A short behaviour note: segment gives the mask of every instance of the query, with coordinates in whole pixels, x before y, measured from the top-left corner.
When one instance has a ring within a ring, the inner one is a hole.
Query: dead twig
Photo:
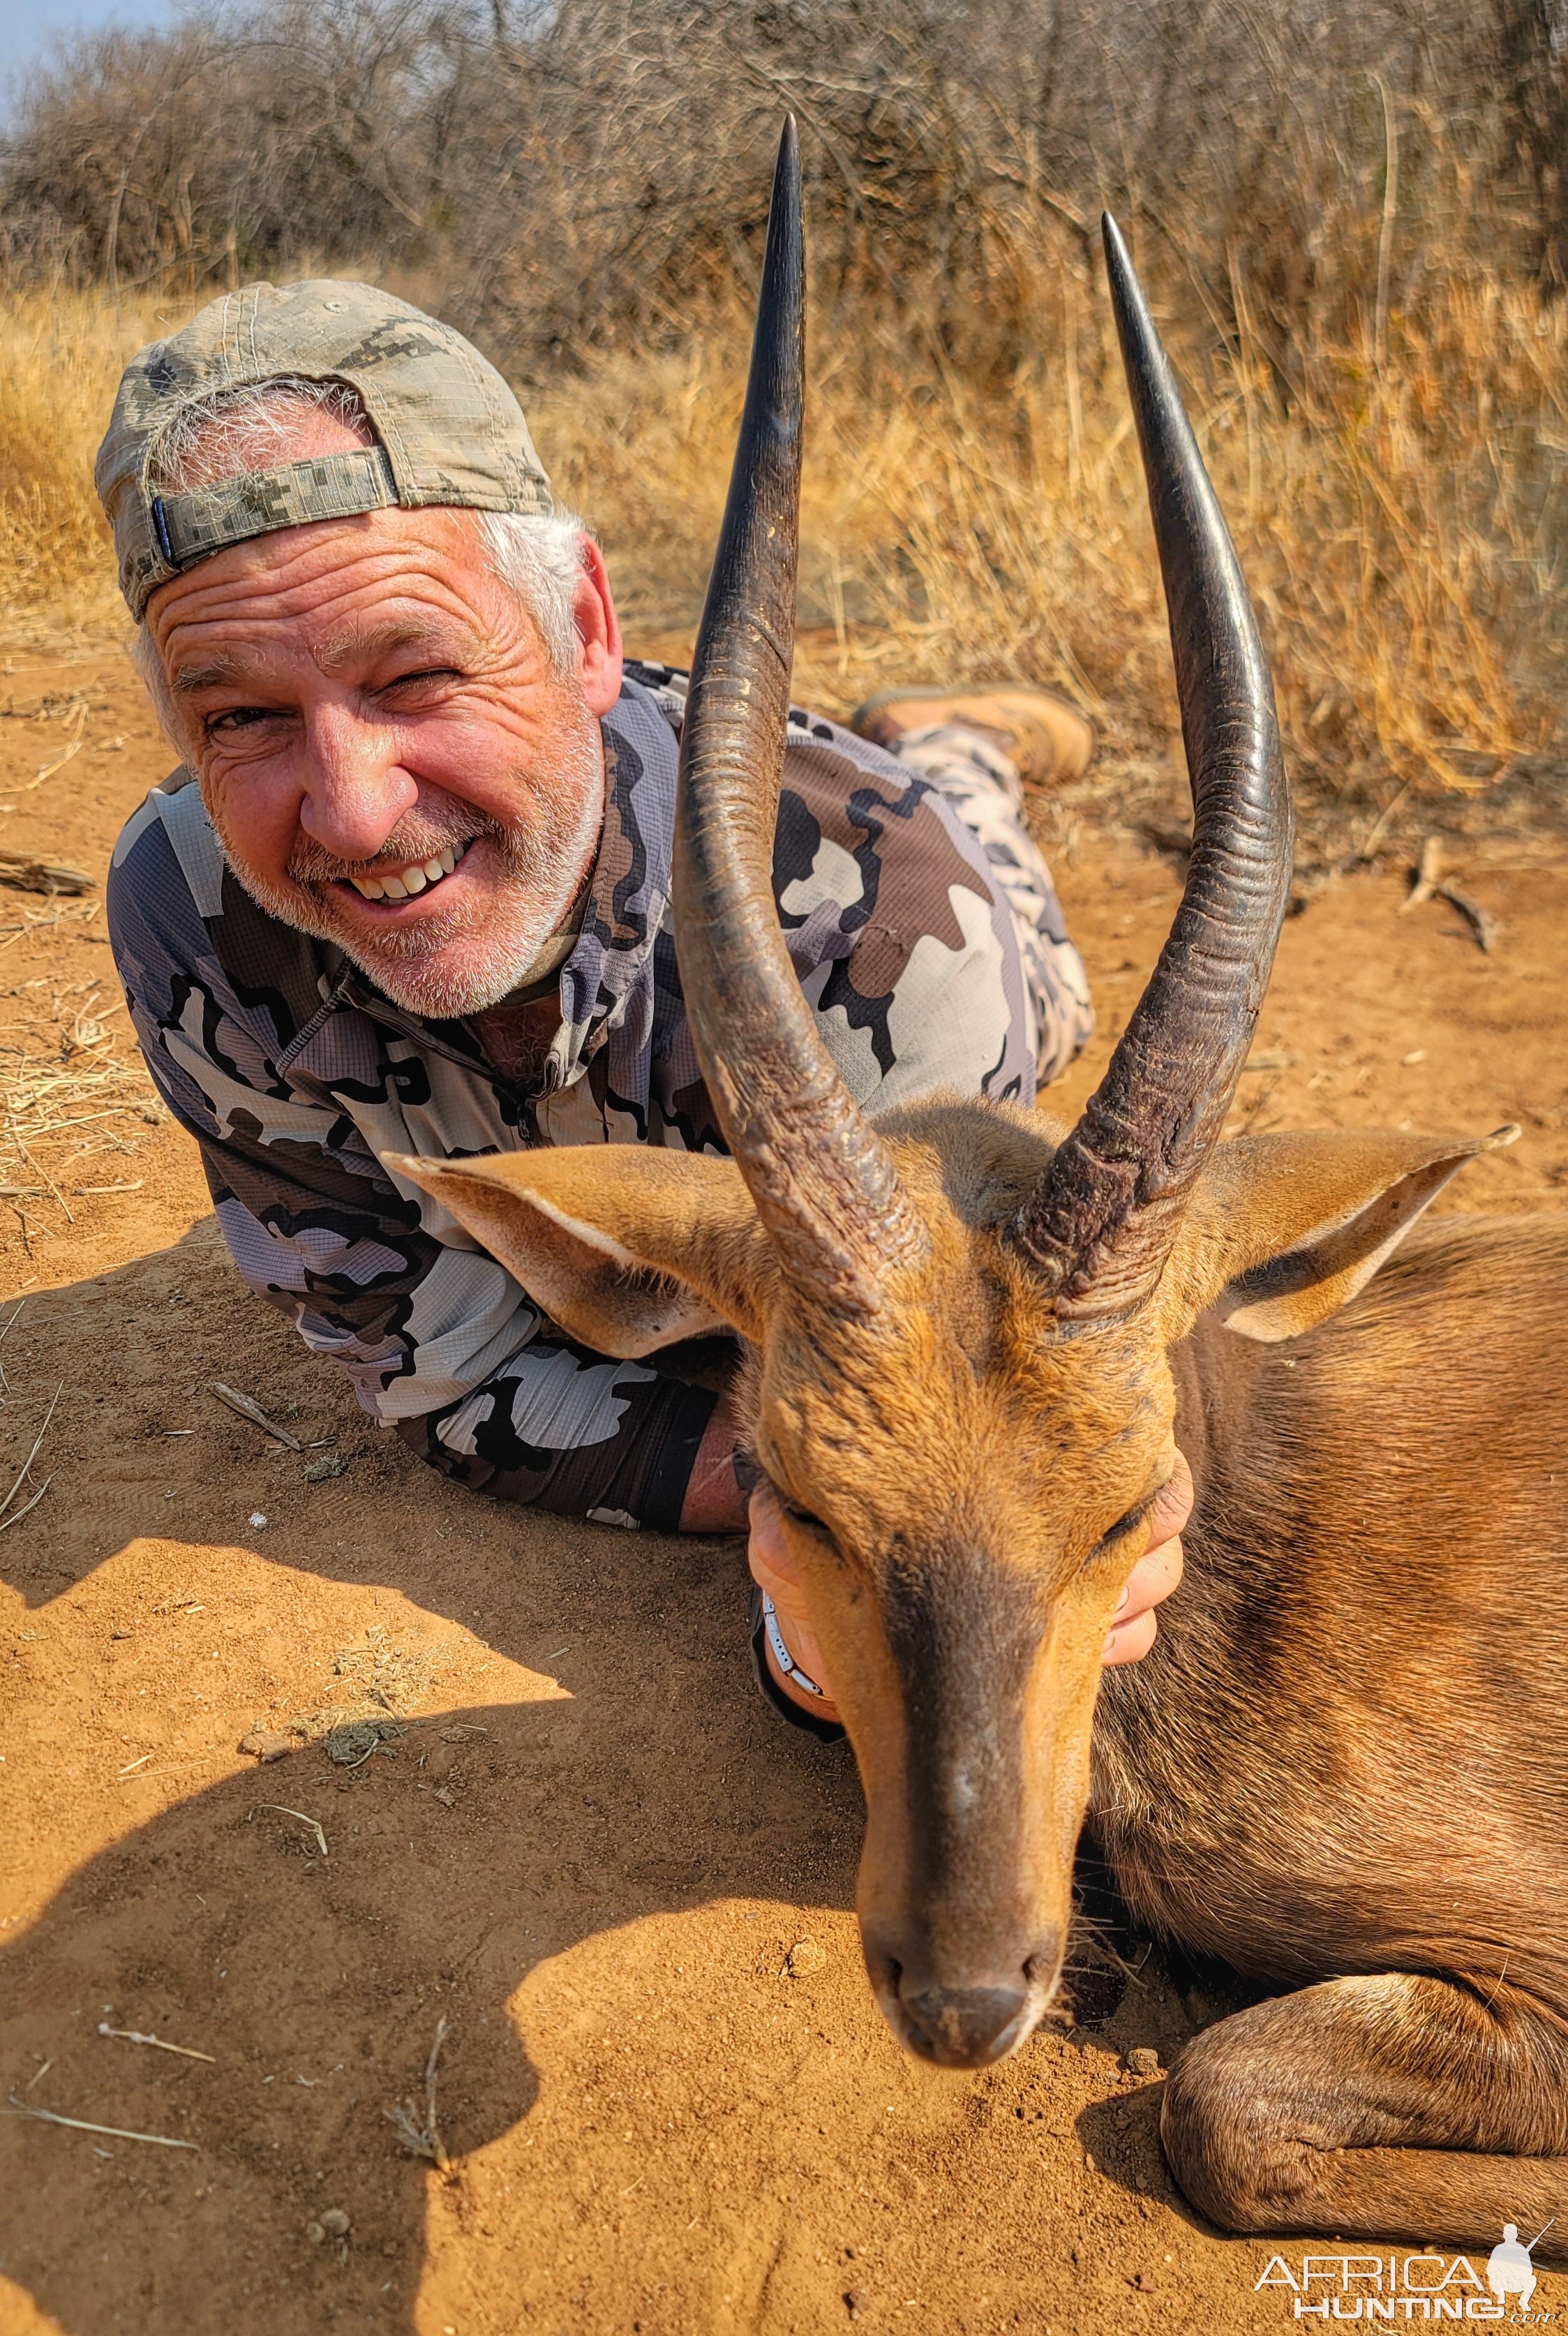
[[[53,1471],[29,1500],[0,1525],[0,1532],[4,1532],[24,1518],[38,1505],[53,1481]]]
[[[50,1469],[32,1500],[24,1500],[20,1509],[15,1509],[0,1528],[0,1533],[9,1533],[13,1525],[19,1525],[25,1516],[33,1516],[33,1512],[54,1483],[54,1469]]]
[[[216,2057],[200,2050],[178,2045],[139,2031],[120,2030],[101,2020],[97,2031],[102,2037],[130,2041],[137,2045],[155,2048],[183,2057],[216,2065]]]
[[[74,1217],[57,1183],[46,1169],[35,1159],[24,1142],[18,1138],[18,1144],[24,1157],[35,1173],[44,1178],[45,1185],[63,1211],[69,1223],[75,1224]]]
[[[1489,954],[1498,933],[1498,923],[1491,912],[1444,878],[1444,854],[1440,839],[1431,835],[1424,843],[1419,866],[1406,900],[1399,905],[1401,915],[1434,898],[1442,899],[1465,920],[1482,952]]]
[[[301,1452],[305,1447],[291,1432],[273,1421],[250,1397],[221,1382],[209,1382],[208,1391],[232,1411],[294,1451]]]
[[[1373,861],[1378,846],[1392,820],[1409,793],[1411,783],[1407,780],[1401,784],[1392,799],[1377,818],[1355,855],[1356,864],[1368,865]]]
[[[189,2140],[111,2127],[104,2125],[67,2117],[17,2102],[14,2093],[9,2098],[9,2107],[2,2112],[52,2125],[130,2141],[197,2151],[200,2146]]]
[[[1496,919],[1480,904],[1445,881],[1436,888],[1437,893],[1466,920],[1479,949],[1485,953],[1490,953],[1499,930]]]
[[[276,1804],[264,1804],[257,1806],[273,1812],[287,1815],[304,1824],[315,1833],[322,1858],[326,1860],[328,1854],[326,1839],[320,1822],[305,1813]]]
[[[39,769],[34,779],[13,792],[24,793],[34,791],[54,775],[79,753],[83,742],[85,724],[89,708],[86,699],[81,699],[70,718],[75,722],[74,734],[61,754]]]
[[[26,1460],[4,1501],[0,1503],[0,1518],[4,1518],[27,1475],[45,1436],[63,1390],[63,1381],[57,1387],[43,1423]],[[52,1475],[30,1501],[7,1522],[15,1523],[36,1504],[52,1480]],[[5,1528],[0,1523],[0,1532]]]
[[[420,2124],[417,2105],[412,2098],[383,2112],[394,2126],[404,2149],[433,2162],[443,2175],[450,2171],[450,2160],[439,2132],[436,2113],[437,2063],[449,2029],[445,2014],[441,2015],[425,2068],[424,2123]]]
[[[1400,904],[1399,913],[1407,914],[1433,897],[1441,884],[1444,855],[1441,841],[1436,836],[1428,836],[1424,843],[1417,875],[1405,901]]]
[[[95,880],[85,872],[70,866],[46,863],[15,852],[0,852],[0,882],[20,889],[53,894],[81,894],[95,890]]]

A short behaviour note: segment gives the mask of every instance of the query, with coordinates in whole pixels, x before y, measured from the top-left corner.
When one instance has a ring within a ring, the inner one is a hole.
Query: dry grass
[[[123,1189],[136,1181],[124,1168],[136,1153],[135,1128],[165,1116],[133,1042],[123,1002],[96,980],[67,985],[45,974],[0,992],[17,1010],[0,1026],[0,1197],[17,1211],[25,1237],[33,1213],[53,1226],[75,1221],[71,1203],[85,1192]],[[55,922],[90,922],[102,913],[100,902],[46,908],[18,905],[0,920],[0,949]]]
[[[119,607],[93,482],[93,462],[124,362],[134,350],[166,326],[153,303],[116,303],[102,294],[30,290],[0,297],[0,338],[6,360],[0,369],[0,608],[30,629],[41,622],[77,630],[113,623]]]
[[[1553,761],[1564,751],[1562,626],[1556,584],[1568,452],[1568,313],[1467,271],[1429,273],[1419,315],[1395,315],[1345,345],[1315,346],[1285,391],[1261,348],[1194,338],[1187,301],[1152,255],[1150,268],[1211,463],[1270,636],[1297,778],[1324,793],[1385,802],[1396,789],[1484,791],[1525,757]],[[1162,749],[1174,723],[1159,588],[1124,390],[1105,336],[1103,294],[1066,245],[1038,274],[1039,360],[1003,389],[979,390],[910,347],[865,346],[848,317],[822,320],[815,335],[803,562],[801,695],[840,710],[881,681],[941,675],[1033,677],[1066,686],[1123,748]],[[561,492],[587,514],[609,550],[633,642],[689,630],[698,608],[727,471],[747,324],[739,303],[708,316],[676,354],[594,358],[585,375],[531,401],[532,423]],[[118,606],[91,483],[91,460],[125,354],[177,319],[172,305],[64,291],[0,299],[6,358],[0,391],[0,608],[14,628],[115,625]]]
[[[1316,350],[1289,400],[1255,349],[1220,350],[1185,372],[1187,395],[1268,634],[1296,776],[1331,794],[1487,788],[1524,757],[1554,757],[1563,750],[1562,616],[1556,581],[1568,447],[1563,365],[1568,317],[1523,293],[1461,277],[1438,288],[1420,319],[1393,318],[1380,364],[1369,342]],[[881,682],[940,675],[1027,677],[1066,686],[1120,746],[1161,746],[1176,722],[1162,599],[1125,388],[1101,336],[1101,294],[1066,272],[1039,296],[1047,328],[1038,368],[998,396],[884,351],[868,391],[864,354],[828,329],[816,336],[803,530],[800,694],[838,709]],[[632,631],[694,621],[724,492],[745,327],[738,314],[670,360],[605,360],[580,393],[533,408],[559,487],[589,516],[610,550]]]

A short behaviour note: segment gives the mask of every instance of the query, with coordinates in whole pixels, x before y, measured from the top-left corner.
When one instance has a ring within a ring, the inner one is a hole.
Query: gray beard
[[[207,805],[236,879],[267,915],[339,949],[395,1005],[425,1019],[448,1019],[482,1012],[526,984],[574,905],[602,828],[604,780],[597,727],[589,716],[586,726],[572,725],[567,744],[555,759],[548,790],[534,790],[530,821],[509,828],[458,802],[434,803],[402,822],[375,857],[382,862],[429,859],[444,845],[483,842],[502,869],[502,899],[476,923],[441,924],[432,920],[374,945],[345,926],[327,885],[365,871],[370,863],[344,863],[308,842],[297,847],[289,862],[290,881],[277,884],[245,868],[235,856],[212,803]]]

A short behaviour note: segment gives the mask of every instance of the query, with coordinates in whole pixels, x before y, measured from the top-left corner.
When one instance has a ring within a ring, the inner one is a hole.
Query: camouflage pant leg
[[[1069,937],[1047,861],[1024,825],[1022,788],[1015,764],[984,733],[954,722],[908,733],[890,750],[938,789],[979,841],[1011,910],[1022,955],[1027,998],[1036,1022],[1032,1036],[1041,1086],[1060,1076],[1079,1052],[1094,1028],[1094,1014],[1084,962]]]

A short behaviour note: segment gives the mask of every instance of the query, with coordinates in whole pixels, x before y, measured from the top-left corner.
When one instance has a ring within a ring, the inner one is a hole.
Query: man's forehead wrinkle
[[[351,571],[355,564],[346,562],[333,589],[322,592],[320,577],[259,589],[253,579],[207,579],[149,618],[153,636],[178,696],[187,697],[206,688],[280,681],[285,668],[297,669],[300,660],[329,677],[412,644],[429,644],[431,664],[468,665],[495,646],[495,626],[435,574],[414,579]]]
[[[434,621],[475,624],[475,589],[485,602],[506,597],[484,555],[482,538],[450,524],[474,515],[433,508],[417,511],[381,511],[354,521],[317,521],[231,547],[161,588],[149,607],[149,620],[157,635],[174,624],[293,625],[333,602],[359,603],[368,617],[395,599],[414,600]],[[338,614],[339,626],[351,621],[346,612]]]

